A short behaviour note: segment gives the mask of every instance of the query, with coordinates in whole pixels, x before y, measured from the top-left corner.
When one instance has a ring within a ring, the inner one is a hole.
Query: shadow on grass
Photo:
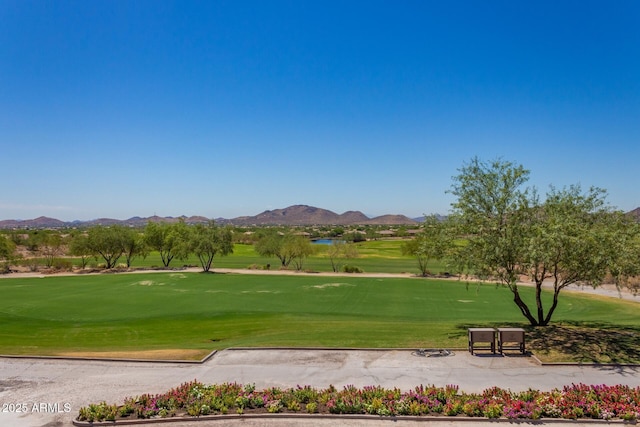
[[[640,326],[624,326],[593,322],[565,322],[554,324],[544,327],[533,327],[519,323],[510,323],[506,322],[498,324],[490,323],[483,325],[458,325],[456,333],[452,334],[459,338],[466,337],[468,327],[523,327],[526,331],[526,342],[527,350],[532,351],[544,361],[549,362],[560,362],[631,365],[640,365]]]
[[[624,326],[587,322],[565,322],[561,324],[553,324],[546,327],[532,328],[528,332],[530,348],[543,354],[552,352],[568,356],[574,362],[621,364],[640,364],[640,326]]]

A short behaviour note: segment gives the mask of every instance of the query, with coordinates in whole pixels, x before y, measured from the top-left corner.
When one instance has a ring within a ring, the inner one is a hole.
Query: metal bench
[[[517,350],[524,354],[525,354],[525,330],[521,328],[498,328],[498,351],[502,354],[505,349],[513,350]],[[505,343],[510,343],[510,346],[505,345]]]
[[[496,351],[495,342],[495,335],[496,331],[492,328],[468,328],[468,341],[469,351],[473,356],[476,344],[480,343],[489,344],[489,347],[482,347],[490,350],[494,355]]]

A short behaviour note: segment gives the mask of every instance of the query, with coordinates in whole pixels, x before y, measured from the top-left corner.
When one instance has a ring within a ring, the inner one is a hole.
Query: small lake
[[[312,244],[331,245],[334,241],[341,243],[345,243],[345,241],[343,240],[325,239],[318,239],[312,241]]]

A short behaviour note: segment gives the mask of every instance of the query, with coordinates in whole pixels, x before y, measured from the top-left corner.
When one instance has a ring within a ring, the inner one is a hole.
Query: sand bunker
[[[140,281],[132,283],[132,285],[147,286],[162,286],[166,284],[159,282],[158,282],[151,280],[144,280]]]
[[[333,288],[345,286],[357,286],[352,284],[346,283],[325,283],[325,284],[310,286],[313,288],[320,289]]]

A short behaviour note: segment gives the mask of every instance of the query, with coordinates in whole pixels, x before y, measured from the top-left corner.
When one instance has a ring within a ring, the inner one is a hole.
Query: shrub
[[[543,417],[572,419],[589,418],[607,420],[615,419],[633,422],[640,417],[640,387],[632,388],[628,386],[590,386],[579,384],[548,392],[529,390],[518,393],[494,387],[479,394],[459,393],[456,386],[438,387],[418,387],[404,394],[398,389],[388,389],[378,386],[370,386],[360,389],[351,385],[339,390],[332,386],[322,390],[313,389],[309,386],[292,388],[285,390],[273,387],[265,390],[256,390],[254,386],[231,383],[207,386],[194,381],[159,395],[144,394],[136,398],[128,398],[120,408],[102,402],[81,408],[78,417],[79,421],[114,421],[116,416],[125,417],[135,413],[138,418],[167,417],[181,413],[196,417],[207,414],[226,413],[230,410],[242,415],[246,408],[263,408],[270,413],[301,411],[304,403],[304,410],[310,414],[319,412],[319,405],[323,405],[321,410],[336,414],[374,414],[379,416],[444,414],[450,416],[463,414],[474,417],[521,419],[535,420]]]
[[[73,264],[70,260],[62,259],[54,259],[52,263],[52,268],[57,269],[55,270],[71,271],[73,268]]]
[[[356,266],[348,265],[344,265],[342,269],[344,271],[342,272],[351,273],[362,273],[364,272],[360,267]]]

